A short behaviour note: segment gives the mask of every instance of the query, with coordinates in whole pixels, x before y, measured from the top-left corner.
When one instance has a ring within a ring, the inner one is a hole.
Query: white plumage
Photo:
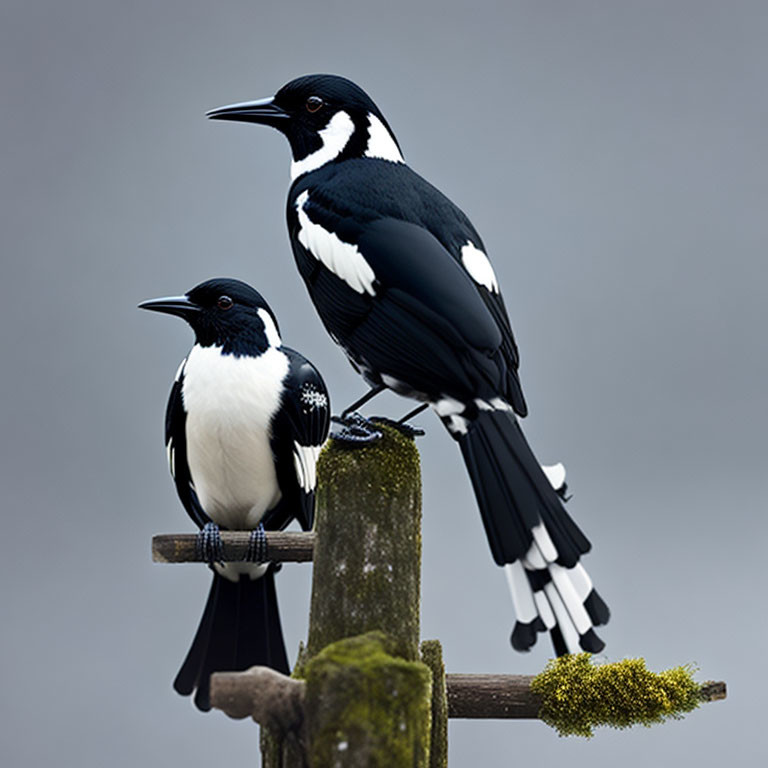
[[[398,163],[403,163],[404,161],[402,156],[393,137],[384,124],[376,115],[368,113],[368,140],[365,152],[365,156],[371,158],[376,158]]]
[[[294,180],[302,175],[318,168],[337,157],[344,149],[355,130],[355,126],[350,116],[344,111],[338,111],[331,119],[326,127],[318,132],[323,144],[319,149],[300,160],[291,162],[291,179]]]
[[[264,513],[279,501],[280,495],[270,443],[271,420],[279,407],[283,381],[288,371],[289,361],[279,349],[271,348],[258,357],[223,355],[220,348],[194,346],[187,360],[182,395],[186,414],[187,459],[192,480],[202,507],[214,522],[235,530],[256,528]]]
[[[538,616],[548,631],[558,624],[569,653],[580,653],[579,637],[594,627],[584,603],[592,590],[592,581],[580,562],[572,568],[566,568],[556,563],[558,552],[543,521],[531,529],[533,540],[525,557],[505,566],[509,586],[517,621],[523,624],[530,624]],[[565,484],[565,467],[561,464],[541,466],[554,489],[558,490]],[[549,580],[541,590],[533,591],[526,572],[548,572]]]
[[[497,278],[488,258],[484,252],[476,247],[473,243],[468,242],[461,248],[461,256],[463,265],[474,281],[483,286],[493,293],[499,293],[499,288]]]
[[[305,189],[296,200],[296,207],[300,229],[298,233],[299,242],[317,259],[355,291],[361,294],[375,295],[373,284],[375,280],[375,274],[356,245],[343,242],[336,235],[311,221],[304,210],[304,206],[309,198],[309,194]]]

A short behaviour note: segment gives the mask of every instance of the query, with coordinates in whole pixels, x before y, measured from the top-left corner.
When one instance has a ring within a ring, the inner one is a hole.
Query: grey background
[[[0,763],[4,766],[256,764],[257,728],[212,713],[203,717],[169,687],[198,621],[210,578],[201,566],[153,566],[148,553],[152,533],[190,530],[166,472],[161,422],[171,378],[192,337],[181,322],[135,311],[138,300],[183,291],[210,275],[233,275],[250,281],[266,294],[282,323],[284,338],[317,362],[340,408],[361,393],[361,383],[320,328],[291,260],[283,220],[289,156],[283,137],[264,128],[207,122],[205,109],[266,95],[296,75],[319,70],[347,74],[369,90],[394,127],[409,162],[462,206],[483,234],[505,293],[522,353],[522,377],[531,410],[525,429],[543,462],[565,461],[574,495],[570,508],[595,544],[586,566],[614,611],[606,632],[608,660],[643,654],[653,670],[695,661],[702,677],[728,680],[729,699],[659,729],[599,733],[591,742],[559,738],[540,723],[454,722],[450,734],[451,764],[462,765],[764,765],[765,589],[766,171],[768,7],[764,2],[377,2],[137,2],[4,0],[0,20],[2,191],[2,459]],[[459,453],[433,417],[421,447],[424,473],[423,637],[440,637],[450,671],[536,673],[551,653],[546,642],[524,657],[508,648],[513,613],[501,572],[492,564]],[[306,632],[310,568],[288,566],[278,582],[290,655]],[[407,405],[393,397],[375,409],[396,416]]]

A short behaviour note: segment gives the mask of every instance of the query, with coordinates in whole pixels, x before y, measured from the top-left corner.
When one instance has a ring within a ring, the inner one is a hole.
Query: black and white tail
[[[489,402],[477,400],[469,407],[463,405],[461,411],[442,401],[434,407],[459,444],[470,476],[494,559],[505,568],[517,619],[510,641],[516,650],[524,651],[533,647],[538,632],[550,631],[557,655],[582,651],[599,652],[605,645],[593,629],[609,620],[609,610],[594,588],[579,559],[590,550],[590,543],[566,511],[558,491],[564,489],[565,473],[561,465],[544,470],[535,458],[509,405],[497,397]]]
[[[274,582],[274,570],[271,565],[263,576],[253,579],[243,574],[238,581],[232,581],[215,572],[203,615],[191,647],[173,685],[174,689],[182,695],[191,695],[196,688],[194,703],[202,711],[210,711],[210,674],[221,671],[241,671],[255,665],[264,665],[286,674],[290,671],[285,650]]]

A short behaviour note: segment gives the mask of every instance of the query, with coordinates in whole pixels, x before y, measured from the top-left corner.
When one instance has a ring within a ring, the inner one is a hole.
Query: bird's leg
[[[223,544],[221,539],[219,526],[213,522],[209,522],[197,533],[196,546],[197,553],[199,558],[210,566],[214,564],[223,562]]]
[[[245,558],[246,562],[257,563],[264,563],[267,559],[267,541],[264,527],[261,522],[256,529],[251,531],[249,539],[248,547]]]
[[[396,422],[398,425],[404,425],[414,417],[429,407],[429,403],[422,403],[422,404],[408,413]]]
[[[398,420],[394,420],[384,417],[372,417],[371,421],[375,423],[382,424],[393,428],[405,436],[411,439],[425,435],[425,430],[407,423],[411,419],[423,411],[428,407],[429,403],[423,403]]]
[[[344,420],[352,413],[386,389],[386,385],[380,384],[372,388],[355,402],[342,411],[340,418]]]
[[[425,434],[425,430],[410,424],[408,422],[428,407],[430,403],[423,403],[392,424],[392,426],[407,437],[414,439]]]
[[[333,439],[349,446],[360,446],[378,441],[382,437],[382,433],[374,427],[372,423],[360,414],[356,410],[386,389],[386,385],[380,384],[373,387],[360,398],[344,410],[339,417],[332,417],[331,421],[340,428],[332,428],[331,435]]]

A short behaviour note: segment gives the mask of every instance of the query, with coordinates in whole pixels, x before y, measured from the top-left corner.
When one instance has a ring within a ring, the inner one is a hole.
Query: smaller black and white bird
[[[263,561],[264,530],[280,530],[296,519],[305,531],[313,527],[317,456],[328,435],[330,408],[328,392],[319,372],[304,356],[282,344],[276,318],[261,294],[239,280],[220,278],[205,281],[182,296],[143,301],[139,308],[180,316],[195,330],[195,344],[179,367],[166,410],[165,438],[170,468],[180,500],[194,522],[201,528],[198,542],[215,575],[197,634],[173,685],[178,693],[189,696],[196,690],[194,702],[202,711],[210,710],[209,683],[212,672],[242,670],[258,664],[289,673],[274,584],[275,565]],[[219,528],[253,531],[248,560],[241,563],[221,563]]]

